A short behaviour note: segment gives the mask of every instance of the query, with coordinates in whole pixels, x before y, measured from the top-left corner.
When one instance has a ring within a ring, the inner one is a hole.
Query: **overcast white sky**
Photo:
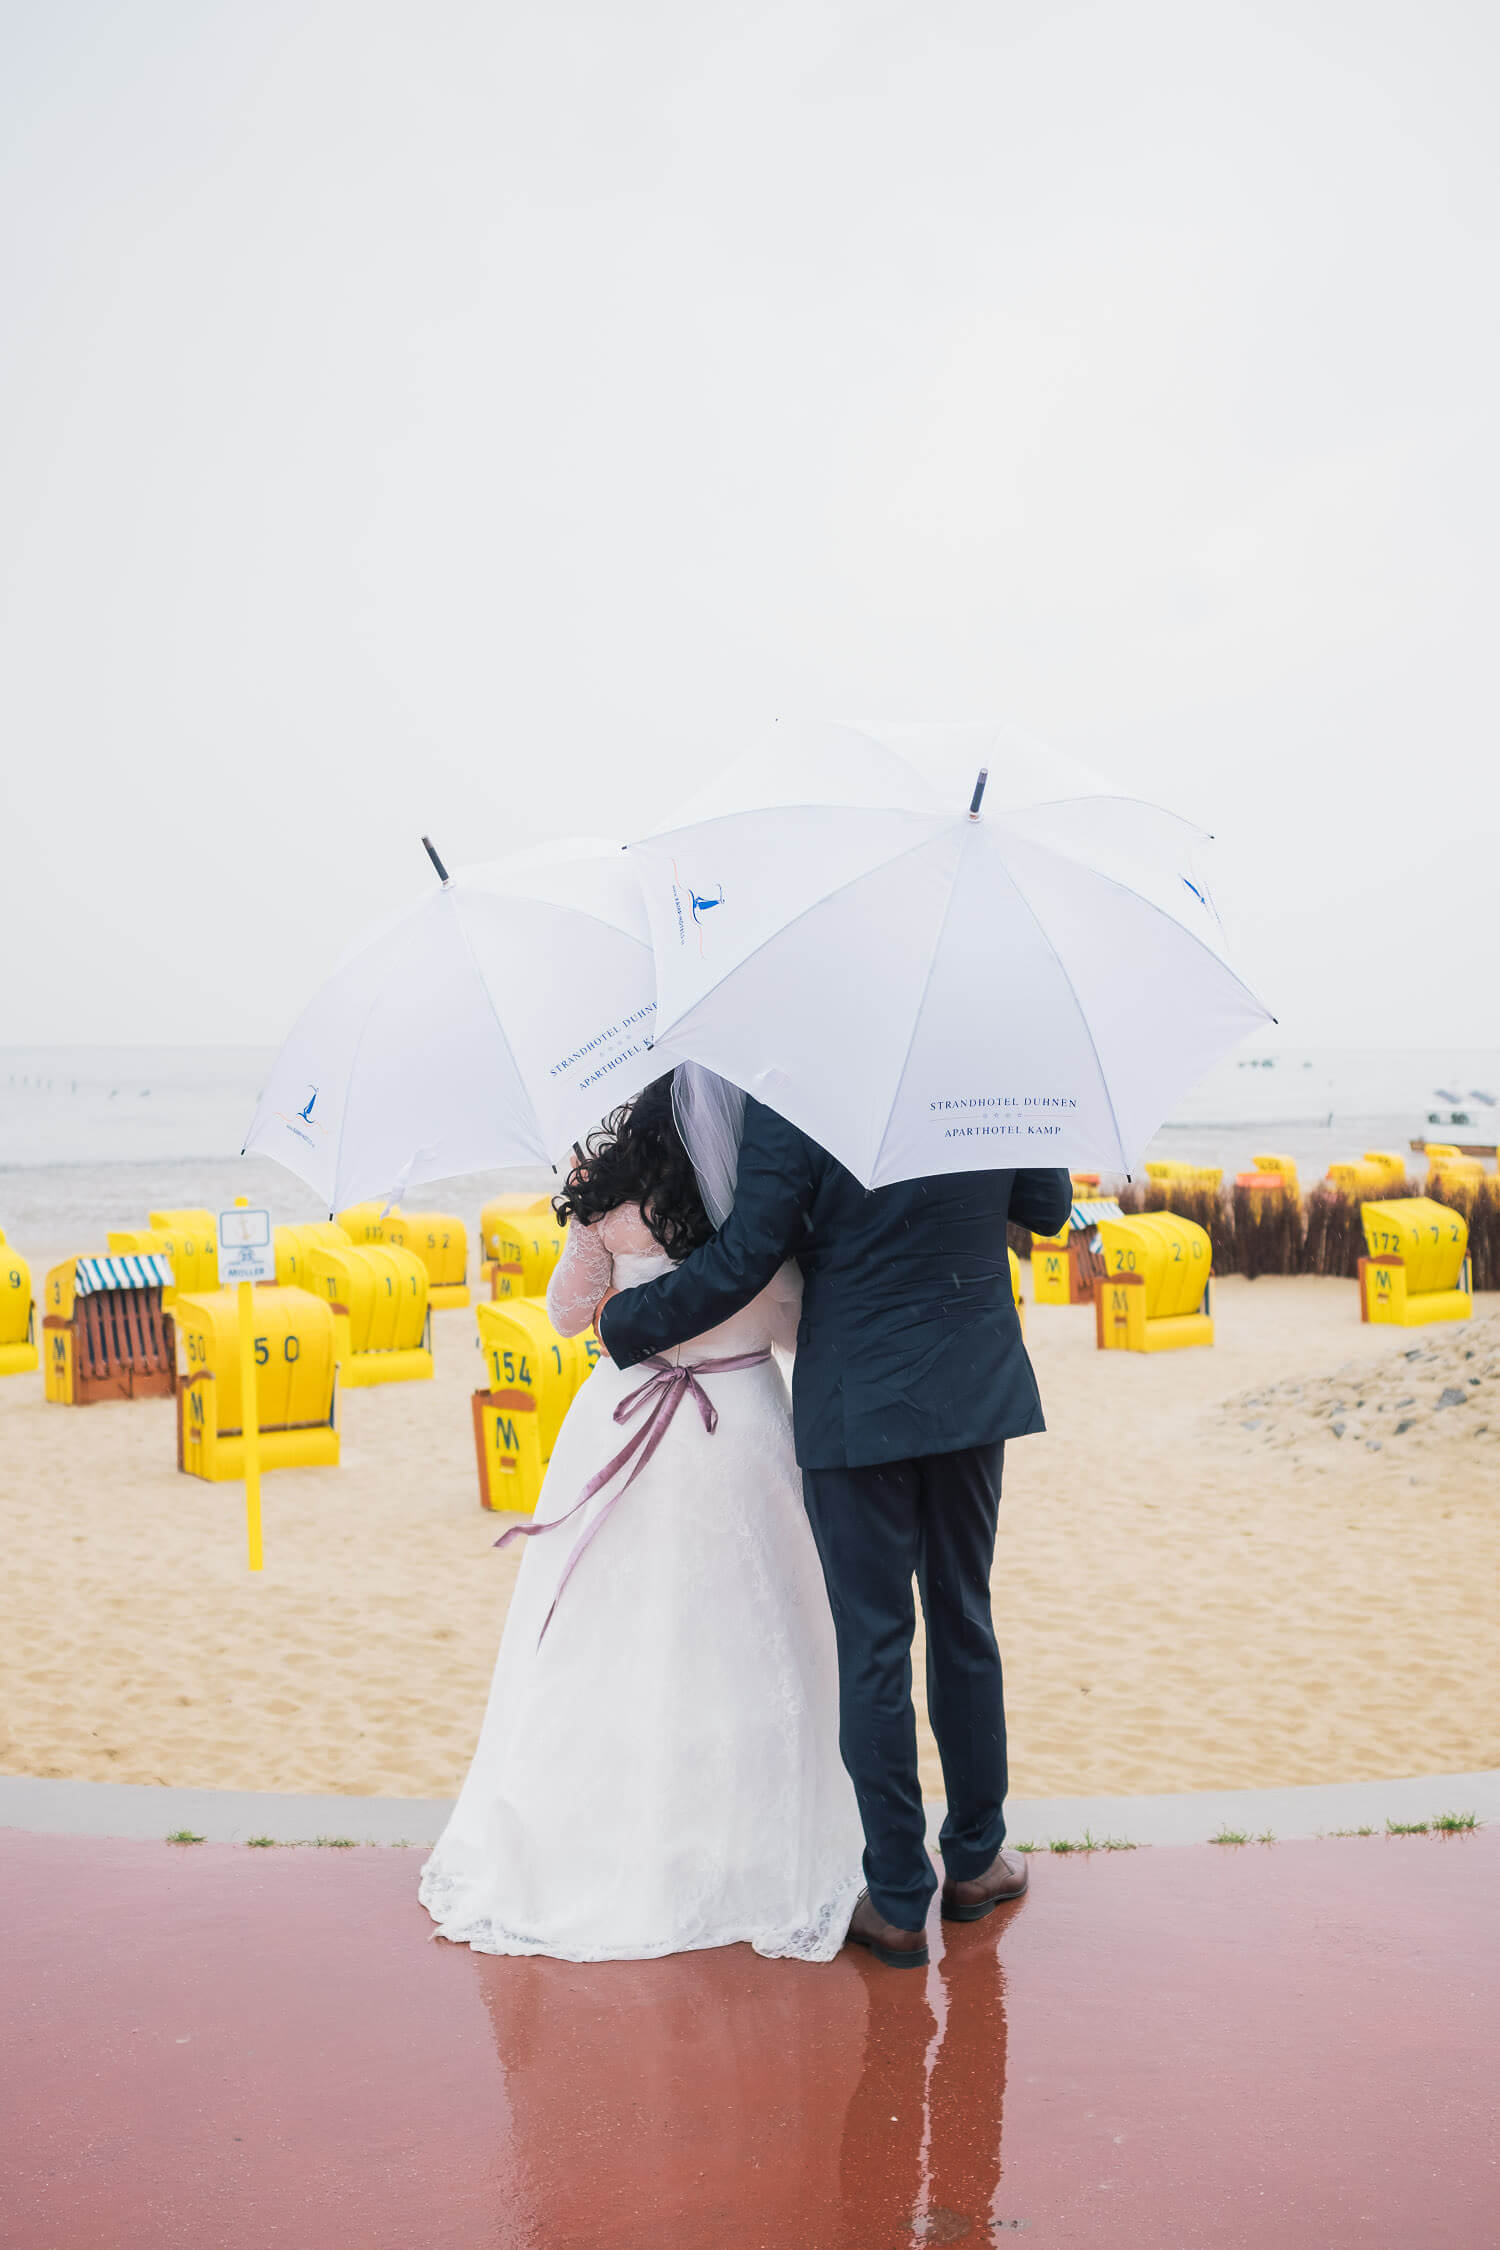
[[[1485,1045],[1499,1037],[1500,756],[1497,752],[1497,25],[1494,8],[1442,0],[1118,0],[591,4],[8,0],[0,9],[0,1041],[278,1040],[351,933],[427,881],[423,828],[458,862],[573,829],[627,834],[777,716],[1010,719],[1207,822],[1220,836],[1216,888],[1242,964],[1297,1040]]]

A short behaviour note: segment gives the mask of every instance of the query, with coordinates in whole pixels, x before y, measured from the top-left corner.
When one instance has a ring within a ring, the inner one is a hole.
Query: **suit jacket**
[[[856,1467],[947,1452],[1041,1430],[1045,1425],[1009,1282],[1006,1219],[1045,1234],[1061,1230],[1072,1203],[1067,1170],[995,1170],[928,1178],[866,1191],[835,1158],[779,1115],[750,1099],[746,1106],[734,1208],[716,1237],[669,1274],[611,1299],[599,1323],[604,1344],[617,1364],[626,1367],[718,1325],[749,1303],[789,1256],[797,1258],[805,1283],[792,1392],[797,1455],[804,1468]]]

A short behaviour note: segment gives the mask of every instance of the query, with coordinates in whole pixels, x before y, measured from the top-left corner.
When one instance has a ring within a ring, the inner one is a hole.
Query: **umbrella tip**
[[[969,810],[969,818],[976,821],[979,817],[981,805],[988,778],[988,767],[979,770]]]
[[[448,872],[430,838],[424,834],[421,839],[423,845],[442,883],[446,887],[450,880]]]

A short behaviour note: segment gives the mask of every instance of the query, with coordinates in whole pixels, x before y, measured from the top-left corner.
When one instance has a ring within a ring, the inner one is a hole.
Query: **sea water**
[[[313,1191],[274,1161],[238,1154],[274,1051],[254,1048],[0,1048],[0,1228],[38,1265],[78,1250],[103,1249],[109,1228],[144,1224],[152,1207],[226,1207],[238,1193],[268,1204],[281,1222],[326,1216]],[[1329,1163],[1377,1147],[1405,1150],[1413,1136],[1482,1144],[1500,1144],[1500,1050],[1313,1050],[1269,1044],[1245,1048],[1219,1065],[1179,1102],[1147,1154],[1243,1170],[1257,1151],[1292,1155],[1304,1181],[1321,1176]],[[555,1183],[548,1169],[529,1166],[428,1183],[409,1199],[475,1220],[486,1196],[511,1189],[540,1193]],[[1449,1123],[1455,1110],[1470,1122]]]
[[[1301,1049],[1269,1043],[1245,1046],[1217,1066],[1181,1099],[1152,1144],[1147,1156],[1222,1166],[1228,1172],[1247,1169],[1256,1152],[1273,1152],[1294,1157],[1304,1184],[1323,1175],[1331,1162],[1357,1159],[1371,1147],[1405,1153],[1418,1174],[1426,1165],[1410,1146],[1413,1139],[1485,1146],[1493,1156],[1500,1139],[1500,1049]]]
[[[275,1051],[269,1048],[0,1048],[0,1227],[33,1265],[36,1284],[44,1266],[77,1251],[104,1250],[110,1228],[143,1227],[154,1208],[228,1208],[239,1194],[270,1208],[278,1224],[329,1216],[315,1192],[274,1160],[239,1154]],[[540,1193],[557,1184],[548,1167],[500,1169],[426,1184],[407,1198],[409,1208],[451,1209],[467,1219],[476,1245],[479,1206],[491,1195],[515,1191]]]

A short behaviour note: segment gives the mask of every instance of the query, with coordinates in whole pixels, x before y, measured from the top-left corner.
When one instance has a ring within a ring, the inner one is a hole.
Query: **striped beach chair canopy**
[[[170,1259],[161,1255],[121,1255],[78,1258],[75,1269],[75,1293],[81,1297],[107,1290],[138,1290],[172,1285],[173,1276]]]
[[[1074,1203],[1072,1207],[1069,1223],[1071,1229],[1075,1231],[1091,1230],[1105,1219],[1119,1219],[1122,1215],[1118,1201],[1111,1199],[1097,1199]]]

